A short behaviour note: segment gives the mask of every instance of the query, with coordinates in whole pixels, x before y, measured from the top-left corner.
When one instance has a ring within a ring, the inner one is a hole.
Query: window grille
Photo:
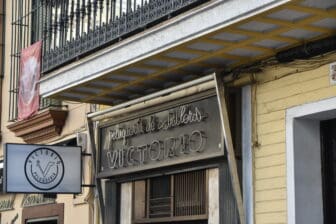
[[[11,35],[12,39],[11,46],[11,54],[10,75],[9,98],[9,121],[16,121],[18,112],[17,110],[19,78],[20,70],[20,56],[21,50],[29,46],[42,38],[42,27],[41,25],[44,14],[45,14],[42,5],[42,0],[11,0],[12,6],[12,12]],[[50,106],[57,106],[61,104],[58,100],[46,99],[41,99],[40,104],[40,110]]]
[[[134,209],[135,219],[134,223],[154,223],[180,221],[184,221],[193,220],[194,224],[202,223],[203,221],[207,219],[207,179],[206,170],[201,170],[199,171],[189,172],[167,176],[155,177],[142,182],[140,181],[135,182],[134,201],[133,207]],[[142,191],[145,188],[147,192],[146,197]],[[141,202],[145,200],[145,204]]]
[[[206,194],[205,190],[206,182],[205,171],[200,171],[196,172],[192,172],[179,174],[174,176],[174,216],[188,216],[201,215],[206,213]]]

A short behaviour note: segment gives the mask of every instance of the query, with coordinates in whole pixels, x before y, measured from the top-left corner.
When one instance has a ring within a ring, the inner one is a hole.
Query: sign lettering
[[[101,173],[108,175],[127,173],[186,162],[219,156],[223,155],[222,138],[220,129],[219,112],[216,97],[209,97],[198,101],[185,104],[167,110],[155,112],[151,114],[133,119],[128,121],[100,127],[100,143]]]
[[[25,194],[21,204],[23,206],[21,207],[26,207],[38,205],[45,204],[55,203],[55,199],[53,198],[47,198],[42,194]]]

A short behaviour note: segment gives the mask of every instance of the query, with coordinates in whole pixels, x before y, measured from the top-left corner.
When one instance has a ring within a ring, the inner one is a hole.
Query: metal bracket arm
[[[82,184],[81,187],[89,187],[93,188],[97,185],[93,184]]]
[[[92,154],[90,153],[81,153],[82,156],[92,156]]]

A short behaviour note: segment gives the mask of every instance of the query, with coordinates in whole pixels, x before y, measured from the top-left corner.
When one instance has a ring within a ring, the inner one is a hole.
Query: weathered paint
[[[126,183],[122,183],[121,186],[121,195],[120,214],[120,224],[132,224],[132,194],[132,182],[128,182]]]
[[[219,223],[219,172],[218,168],[214,168],[216,169],[209,169],[208,172],[209,179],[208,181],[208,185],[209,191],[208,189],[209,205],[208,211],[209,215],[208,222],[210,224],[215,224]]]

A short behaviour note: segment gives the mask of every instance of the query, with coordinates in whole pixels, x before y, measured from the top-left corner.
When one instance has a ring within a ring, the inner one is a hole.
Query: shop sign
[[[25,194],[25,195],[22,201],[22,207],[27,207],[34,206],[38,205],[45,204],[55,203],[55,199],[53,198],[47,198],[42,194]]]
[[[6,144],[5,151],[5,179],[4,183],[6,192],[17,193],[81,193],[81,147],[39,145],[17,144]]]
[[[181,104],[169,109],[152,111],[143,116],[139,116],[133,115],[132,119],[120,122],[100,126],[100,176],[116,175],[144,170],[199,160],[216,157],[220,156],[224,154],[220,122],[219,110],[216,96],[212,96],[198,100]]]
[[[331,65],[330,63],[330,81],[331,85],[336,85],[336,63],[332,63]]]

